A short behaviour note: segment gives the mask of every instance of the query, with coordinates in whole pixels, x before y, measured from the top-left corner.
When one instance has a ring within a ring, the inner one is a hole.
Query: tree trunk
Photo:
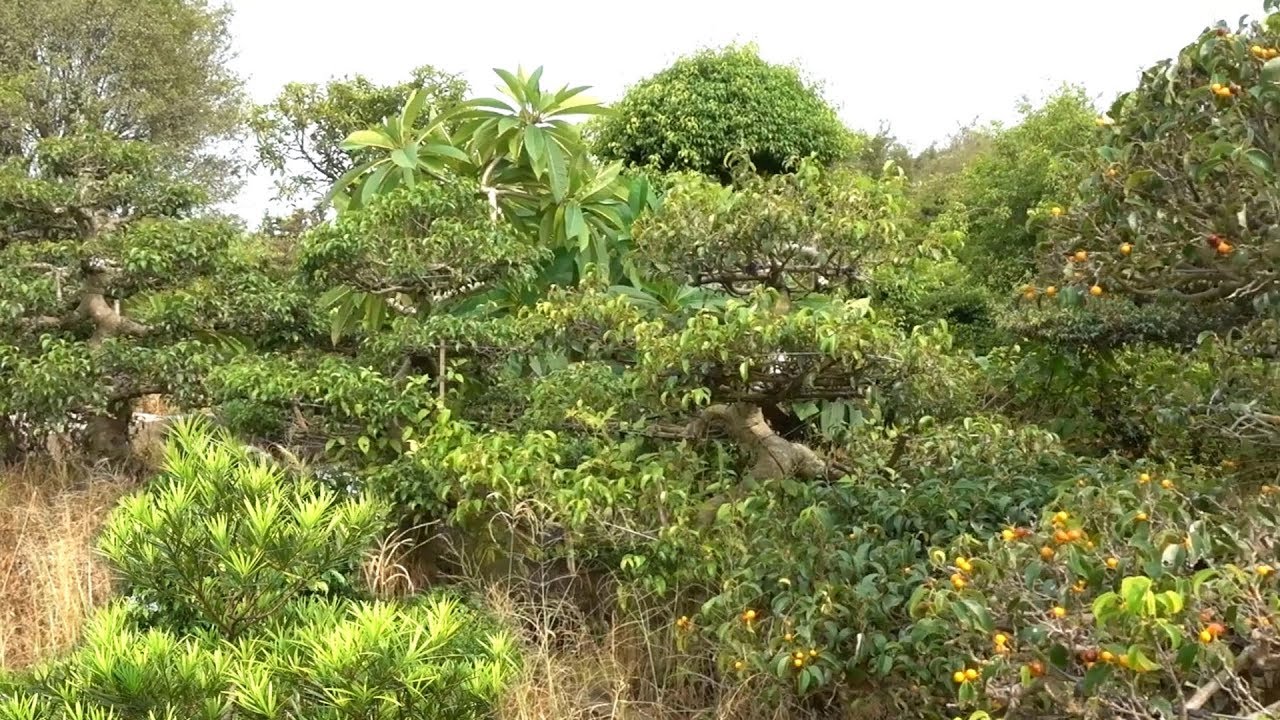
[[[131,456],[130,427],[133,411],[133,400],[124,400],[113,403],[105,413],[92,415],[88,418],[86,430],[86,445],[92,459],[107,459],[114,462],[128,461]]]

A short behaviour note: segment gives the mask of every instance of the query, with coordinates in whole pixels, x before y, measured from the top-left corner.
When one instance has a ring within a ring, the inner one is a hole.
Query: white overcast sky
[[[490,69],[545,66],[544,84],[587,84],[598,99],[615,100],[632,84],[701,47],[754,40],[767,60],[799,63],[817,81],[850,127],[874,131],[884,120],[904,143],[921,149],[972,120],[1009,120],[1019,96],[1039,97],[1063,82],[1080,83],[1105,102],[1134,85],[1141,69],[1176,52],[1206,26],[1222,18],[1233,24],[1244,14],[1261,14],[1262,0],[870,0],[785,1],[651,0],[638,2],[528,1],[434,2],[427,0],[231,0],[237,69],[247,78],[250,95],[259,102],[271,99],[287,81],[322,82],[334,76],[363,74],[375,81],[391,83],[406,78],[410,69],[423,63],[466,76],[474,91],[488,95],[497,79]],[[271,204],[272,188],[268,178],[254,177],[231,208],[254,225]]]

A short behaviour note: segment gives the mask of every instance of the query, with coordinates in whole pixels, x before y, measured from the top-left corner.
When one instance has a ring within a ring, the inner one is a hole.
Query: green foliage
[[[100,541],[101,549],[142,602],[156,603],[163,612],[161,623],[188,623],[215,628],[220,635],[232,640],[278,614],[289,603],[306,593],[323,592],[331,585],[348,582],[341,574],[356,564],[384,523],[385,509],[373,500],[340,498],[308,477],[289,478],[275,463],[253,456],[245,449],[199,423],[181,421],[173,429],[161,476],[143,493],[127,497],[111,515]]]
[[[968,233],[960,258],[972,268],[983,283],[996,292],[1004,293],[1031,273],[1037,264],[1036,250],[1039,229],[1032,220],[1038,212],[1048,213],[1051,205],[1067,205],[1087,171],[1088,158],[1083,151],[1093,140],[1096,114],[1083,90],[1068,86],[1037,107],[1024,102],[1021,121],[1010,129],[997,128],[988,132],[982,149],[951,182],[947,194],[958,205],[948,212],[960,212],[967,219]]]
[[[1080,203],[1052,225],[1053,249],[1044,259],[1045,276],[1083,287],[1096,284],[1108,291],[1141,300],[1213,306],[1216,312],[1252,302],[1263,313],[1274,304],[1276,265],[1274,157],[1280,137],[1268,118],[1280,96],[1268,51],[1280,42],[1275,16],[1231,35],[1225,28],[1207,30],[1174,58],[1147,70],[1138,89],[1120,96],[1112,107]],[[1070,258],[1080,249],[1089,253],[1086,262],[1072,262]]]
[[[593,147],[600,156],[638,166],[652,166],[662,170],[693,171],[728,180],[726,160],[733,154],[744,153],[757,170],[766,173],[784,172],[809,156],[825,164],[844,158],[854,147],[853,139],[831,108],[795,68],[770,64],[761,59],[753,46],[706,50],[681,59],[668,68],[630,88],[611,116],[604,118],[595,129]]]
[[[417,90],[421,95],[422,109],[418,122],[433,118],[459,104],[465,96],[467,85],[461,77],[426,65],[414,70],[407,81],[383,87],[360,75],[332,80],[322,85],[314,83],[290,83],[269,103],[254,108],[250,121],[255,136],[259,162],[277,177],[277,186],[280,198],[295,199],[321,196],[351,168],[369,158],[351,154],[340,145],[353,132],[366,129],[398,115],[406,97]]]
[[[55,0],[34,5],[7,4],[0,11],[0,89],[13,80],[18,88],[10,102],[0,102],[0,156],[27,155],[38,141],[73,137],[81,133],[101,133],[121,139],[153,144],[175,155],[173,161],[184,169],[181,175],[221,188],[231,163],[216,156],[215,144],[234,135],[240,120],[240,80],[230,70],[229,10],[224,6],[178,0]]]
[[[128,611],[121,604],[105,608],[87,626],[83,645],[66,659],[46,664],[19,678],[0,704],[0,718],[7,720],[40,720],[60,718],[120,719],[140,717],[230,719],[300,717],[334,720],[376,717],[394,720],[411,718],[446,719],[487,717],[516,666],[517,658],[511,639],[488,625],[481,616],[449,597],[431,596],[409,605],[308,601],[294,602],[251,634],[229,642],[210,636],[180,636],[166,630],[140,630],[131,624]]]

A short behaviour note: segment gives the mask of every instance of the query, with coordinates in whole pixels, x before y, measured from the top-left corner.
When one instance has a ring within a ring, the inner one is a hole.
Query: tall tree
[[[152,143],[174,154],[171,160],[212,187],[224,190],[230,164],[225,158],[215,163],[215,145],[235,134],[240,122],[241,82],[228,66],[230,56],[229,9],[200,0],[51,0],[43,3],[0,3],[0,153],[31,156],[40,140],[68,137],[79,132],[100,132],[126,140]]]
[[[409,80],[393,85],[380,86],[360,75],[332,80],[322,85],[314,83],[289,83],[272,102],[254,108],[250,123],[256,139],[258,162],[276,175],[279,198],[287,200],[298,200],[323,194],[360,160],[360,153],[351,153],[340,146],[353,131],[365,129],[399,113],[406,97],[416,89],[423,95],[424,120],[461,103],[468,86],[460,76],[444,72],[430,66],[414,69]]]

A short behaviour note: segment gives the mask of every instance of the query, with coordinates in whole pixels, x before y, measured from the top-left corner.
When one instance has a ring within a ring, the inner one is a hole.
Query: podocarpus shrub
[[[87,629],[82,647],[64,660],[42,666],[21,677],[1,681],[0,719],[83,718],[121,720],[146,717],[221,720],[260,718],[304,718],[318,720],[426,718],[448,720],[486,717],[515,667],[516,656],[511,639],[455,599],[437,595],[409,605],[302,599],[282,609],[278,616],[231,642],[210,632],[186,637],[164,629],[139,630],[122,603],[102,611]]]
[[[518,662],[512,638],[458,599],[436,593],[403,603],[367,602],[322,596],[328,584],[360,560],[372,537],[383,529],[384,505],[374,499],[339,496],[306,476],[296,477],[201,422],[182,422],[175,427],[162,474],[149,489],[124,501],[109,520],[100,546],[136,593],[103,609],[88,625],[79,648],[68,656],[0,680],[0,720],[178,718],[234,720],[253,718],[361,719],[486,718]],[[152,606],[152,617],[139,618],[139,599]]]
[[[283,468],[198,422],[188,421],[177,424],[166,451],[162,474],[145,491],[124,499],[106,525],[99,546],[128,584],[137,599],[157,609],[161,625],[210,627],[230,639],[278,613],[287,603],[306,594],[322,594],[345,582],[345,571],[354,567],[384,524],[385,506],[374,499],[341,497],[309,476],[289,477]]]

